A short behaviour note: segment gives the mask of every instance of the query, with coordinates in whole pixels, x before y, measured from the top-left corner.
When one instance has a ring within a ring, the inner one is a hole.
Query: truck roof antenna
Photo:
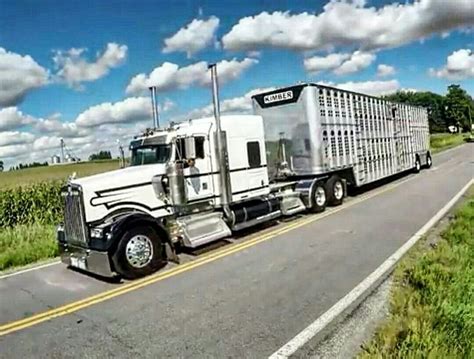
[[[153,116],[153,129],[159,128],[159,120],[158,105],[156,97],[156,86],[150,86],[149,89],[151,93],[152,110]]]
[[[221,188],[221,192],[220,199],[222,208],[227,219],[231,221],[232,213],[229,206],[232,199],[232,194],[230,180],[229,176],[227,144],[225,131],[222,131],[221,124],[220,114],[218,81],[216,64],[210,64],[208,67],[211,71],[212,88],[214,115],[216,122],[216,153],[219,164],[219,176]]]

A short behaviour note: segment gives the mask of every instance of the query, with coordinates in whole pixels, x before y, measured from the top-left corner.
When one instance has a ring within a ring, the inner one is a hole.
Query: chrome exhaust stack
[[[222,132],[220,115],[219,94],[217,70],[216,64],[210,64],[208,68],[210,69],[211,73],[214,114],[216,122],[216,130],[215,134],[216,148],[216,158],[218,159],[219,167],[219,179],[221,191],[220,198],[220,204],[222,207],[225,215],[228,220],[232,220],[233,216],[232,212],[230,208],[230,204],[232,201],[232,195],[229,170],[228,156],[226,134],[224,130]]]
[[[150,86],[149,89],[151,93],[152,110],[153,118],[153,129],[155,129],[159,128],[159,120],[158,105],[156,97],[156,87],[154,86]]]

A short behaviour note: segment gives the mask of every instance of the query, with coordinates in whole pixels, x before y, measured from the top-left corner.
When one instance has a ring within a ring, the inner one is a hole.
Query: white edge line
[[[419,230],[402,246],[373,272],[355,287],[355,288],[307,327],[269,357],[271,359],[277,359],[288,358],[320,332],[335,319],[345,311],[379,280],[392,269],[392,268],[418,240],[450,210],[459,199],[468,189],[474,183],[474,179],[471,179],[444,207],[440,210]]]
[[[56,261],[48,263],[47,263],[40,265],[34,266],[30,268],[25,269],[16,271],[8,274],[2,275],[0,276],[0,280],[19,275],[29,272],[41,269],[55,265],[56,265],[62,262],[60,261]]]

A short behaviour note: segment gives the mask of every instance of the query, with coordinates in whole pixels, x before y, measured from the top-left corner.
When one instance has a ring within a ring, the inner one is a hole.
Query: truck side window
[[[196,158],[204,159],[205,155],[204,146],[205,141],[205,137],[203,136],[196,136],[195,138],[196,154]],[[183,138],[178,138],[176,141],[176,158],[179,159],[187,159],[185,148],[185,139]]]
[[[186,159],[185,147],[184,138],[178,138],[176,141],[176,159],[180,160],[182,159]]]
[[[205,141],[205,137],[201,136],[197,136],[198,137],[195,137],[196,154],[196,158],[198,158],[203,159],[205,156],[204,145]]]
[[[260,146],[258,141],[253,141],[251,142],[247,142],[247,150],[249,167],[252,168],[256,168],[261,166]]]

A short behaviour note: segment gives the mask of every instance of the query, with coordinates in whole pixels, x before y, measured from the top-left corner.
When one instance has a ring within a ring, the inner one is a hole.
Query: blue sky
[[[201,62],[235,61],[229,65],[229,72],[222,75],[221,97],[230,101],[223,107],[235,112],[248,111],[248,95],[251,90],[290,85],[300,81],[324,82],[364,92],[379,94],[404,89],[429,90],[443,94],[450,83],[460,83],[470,94],[474,94],[474,69],[473,40],[474,8],[471,0],[444,1],[434,0],[411,1],[397,7],[388,1],[276,1],[66,1],[7,1],[0,3],[0,46],[4,51],[0,56],[0,133],[0,158],[9,163],[39,159],[46,160],[54,153],[57,139],[61,137],[85,157],[88,151],[114,145],[102,137],[120,137],[124,140],[141,126],[150,123],[145,112],[130,107],[146,103],[137,101],[114,107],[129,98],[145,98],[147,94],[139,90],[125,92],[133,78],[142,73],[141,88],[158,79],[149,74],[167,61],[180,69]],[[157,95],[163,108],[162,121],[189,115],[204,115],[211,98],[205,74],[179,74],[168,69],[157,71],[160,80],[169,75]],[[209,35],[190,56],[186,52],[200,41],[192,38],[207,31]],[[185,31],[181,37],[175,35],[194,21],[199,21],[198,31]],[[175,36],[173,48],[166,52],[165,40]],[[111,59],[98,61],[107,49]],[[24,151],[31,144],[35,150],[33,155]],[[73,56],[71,49],[85,49]],[[66,124],[68,131],[59,128],[58,123]],[[16,126],[12,124],[12,118],[18,119]],[[34,72],[34,80],[27,79]]]

